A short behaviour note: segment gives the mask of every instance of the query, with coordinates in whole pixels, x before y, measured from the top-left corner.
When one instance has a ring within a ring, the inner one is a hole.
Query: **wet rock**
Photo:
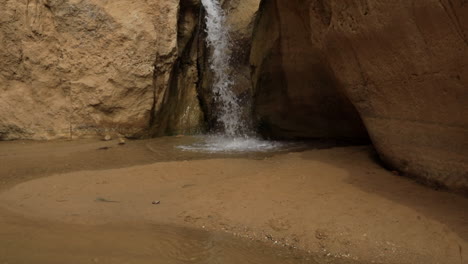
[[[240,101],[244,111],[243,116],[243,120],[250,120],[251,113],[252,83],[250,74],[251,70],[249,59],[250,49],[252,42],[252,36],[253,28],[259,6],[261,0],[229,0],[223,2],[223,9],[225,10],[227,23],[232,44],[231,49],[231,55],[229,75],[233,83],[232,89]],[[217,127],[217,115],[219,106],[216,105],[214,96],[212,92],[213,74],[209,67],[209,59],[213,51],[209,48],[202,50],[203,59],[199,64],[201,71],[200,87],[198,89],[202,107],[205,115],[206,121],[211,127]],[[202,33],[202,41],[205,41]]]
[[[152,111],[153,117],[150,124],[150,134],[153,136],[171,136],[181,134],[195,134],[203,132],[205,129],[204,115],[200,104],[198,87],[202,73],[199,66],[199,59],[202,58],[202,51],[204,46],[203,41],[200,37],[202,30],[200,23],[202,14],[201,4],[198,0],[180,1],[180,8],[177,23],[177,35],[173,36],[175,43],[174,54],[172,54],[174,61],[172,64],[157,64],[156,72],[172,72],[166,79],[156,74],[154,81],[160,86],[156,92],[158,96],[157,103]]]

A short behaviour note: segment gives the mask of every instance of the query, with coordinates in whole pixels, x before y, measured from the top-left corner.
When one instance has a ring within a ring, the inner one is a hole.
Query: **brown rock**
[[[154,98],[166,90],[171,68],[176,57],[178,0],[158,0],[146,2],[138,2],[126,0],[106,1],[91,0],[77,1],[38,1],[16,1],[0,0],[0,70],[0,139],[43,139],[68,138],[86,135],[97,135],[112,131],[117,131],[127,136],[139,136],[147,130],[153,106],[161,104]],[[159,78],[156,84],[153,79],[155,75]],[[159,70],[155,74],[155,67]]]
[[[252,54],[256,77],[257,114],[269,117],[273,124],[280,128],[296,130],[297,118],[296,113],[317,107],[319,112],[326,111],[337,113],[350,108],[339,102],[337,95],[320,97],[335,86],[329,85],[331,80],[335,80],[355,106],[363,120],[372,140],[382,159],[389,165],[406,175],[416,176],[427,181],[445,185],[451,188],[468,190],[468,6],[459,1],[446,0],[408,1],[400,0],[332,1],[299,0],[283,1],[265,1],[255,38],[271,52],[264,55],[254,47]],[[310,126],[326,127],[326,120],[339,120],[323,114],[325,121],[306,123]],[[312,111],[302,119],[315,120]],[[293,125],[283,122],[287,116],[294,120]],[[293,107],[284,103],[285,97]],[[265,28],[271,24],[275,26],[270,29]],[[325,103],[327,98],[335,98]]]
[[[270,136],[284,138],[368,138],[365,129],[354,107],[345,95],[341,85],[337,81],[334,74],[328,66],[319,47],[311,44],[310,35],[313,28],[308,22],[309,16],[309,9],[304,7],[303,3],[308,1],[264,1],[261,10],[255,31],[252,49],[250,56],[253,72],[252,81],[254,85],[254,112],[262,133]]]
[[[119,143],[117,144],[121,145],[125,145],[126,143],[125,139],[123,138],[119,138]]]
[[[154,117],[151,121],[151,135],[156,136],[186,134],[194,134],[199,133],[205,130],[204,123],[204,115],[200,106],[198,88],[201,73],[198,66],[203,43],[199,36],[202,29],[200,26],[201,4],[199,0],[185,0],[180,2],[180,8],[178,16],[177,33],[174,37],[176,41],[176,47],[174,57],[174,63],[163,64],[156,68],[156,72],[169,72],[172,74],[160,76],[155,75],[155,83],[159,85],[156,91],[158,100],[153,110]]]

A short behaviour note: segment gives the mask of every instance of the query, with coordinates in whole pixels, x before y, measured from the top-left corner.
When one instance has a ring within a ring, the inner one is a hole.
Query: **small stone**
[[[117,144],[121,145],[125,145],[126,143],[125,139],[121,138],[119,138],[119,143]]]
[[[105,135],[103,139],[105,141],[109,141],[113,138],[109,135]]]
[[[153,201],[152,204],[154,205],[158,205],[162,202],[158,201]]]
[[[107,150],[111,148],[106,146],[105,147],[101,147],[97,149],[99,150]]]
[[[315,235],[316,238],[320,240],[326,239],[328,237],[325,231],[321,230],[316,230]]]

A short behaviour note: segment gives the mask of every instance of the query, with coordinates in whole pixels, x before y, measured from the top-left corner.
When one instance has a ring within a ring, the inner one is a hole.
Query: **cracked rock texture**
[[[153,108],[159,107],[161,102],[154,99],[166,89],[171,67],[177,56],[177,16],[179,1],[175,0],[136,1],[122,0],[26,0],[22,1],[0,0],[0,94],[0,140],[23,139],[50,139],[80,137],[99,134],[120,134],[130,137],[141,136],[148,128]]]
[[[28,0],[22,1],[0,0],[0,112],[0,140],[27,139],[42,140],[66,138],[70,139],[89,136],[104,135],[134,137],[200,133],[206,129],[205,115],[209,120],[214,119],[210,74],[207,70],[204,46],[202,8],[199,0],[156,0],[152,1],[108,0]],[[226,10],[235,45],[236,59],[232,74],[237,81],[239,94],[244,94],[248,99],[251,91],[248,54],[254,18],[260,0],[239,1],[227,0],[222,3]]]
[[[416,1],[394,0],[361,0],[339,1],[309,0],[264,0],[262,6],[262,15],[257,25],[251,62],[255,68],[254,75],[257,115],[270,118],[270,123],[287,131],[291,126],[287,125],[303,111],[316,106],[317,100],[326,102],[333,97],[326,96],[330,88],[339,87],[356,108],[381,158],[391,167],[406,175],[415,176],[427,182],[445,185],[453,189],[468,191],[468,2],[456,0],[432,0]],[[287,113],[287,118],[278,117],[275,113]],[[315,121],[312,111],[308,118]],[[294,108],[283,107],[290,103]],[[338,113],[332,107],[328,110]],[[304,106],[296,111],[296,106]]]

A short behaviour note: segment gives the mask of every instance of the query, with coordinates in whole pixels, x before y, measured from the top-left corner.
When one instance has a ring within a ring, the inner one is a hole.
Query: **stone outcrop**
[[[155,136],[179,134],[191,134],[204,131],[214,116],[210,74],[206,65],[209,51],[205,50],[203,20],[200,0],[156,0],[142,3],[125,0],[109,1],[87,0],[36,0],[20,1],[0,0],[0,107],[0,140],[76,138],[99,135],[118,134],[128,137]],[[260,0],[239,1],[235,0],[225,0],[223,5],[229,15],[229,23],[235,45],[233,76],[236,81],[238,93],[248,99],[251,91],[248,56],[254,17]]]
[[[326,121],[314,123],[314,107],[336,113],[336,102],[346,100],[335,96],[325,96],[331,89],[340,88],[357,109],[381,158],[391,167],[405,174],[455,189],[468,190],[468,5],[462,1],[442,0],[413,1],[395,0],[358,0],[344,1],[301,0],[273,1],[263,1],[262,14],[257,26],[252,61],[255,68],[254,73],[257,113],[261,118],[266,117],[268,122],[283,134],[282,129],[307,130],[297,127],[297,112],[311,113],[302,118],[310,120],[308,126],[323,126]],[[294,119],[292,126],[287,123]]]
[[[141,2],[122,0],[110,1],[88,0],[81,1],[69,0],[36,0],[20,1],[0,0],[0,104],[0,139],[48,139],[81,137],[89,135],[118,133],[131,137],[140,136],[146,132],[154,109],[160,106],[161,100],[155,100],[166,88],[172,66],[177,57],[177,16],[179,0],[160,0]]]
[[[199,64],[200,59],[202,55],[204,45],[203,40],[200,36],[202,15],[202,7],[199,0],[181,0],[178,15],[177,38],[177,48],[176,59],[168,64],[164,64],[156,68],[155,77],[155,82],[158,86],[156,98],[162,100],[155,104],[153,111],[154,117],[151,121],[150,128],[150,132],[151,136],[156,136],[186,134],[194,134],[202,132],[205,130],[204,114],[200,106],[198,90],[201,74]],[[165,73],[169,71],[170,75],[157,74],[157,72]]]

